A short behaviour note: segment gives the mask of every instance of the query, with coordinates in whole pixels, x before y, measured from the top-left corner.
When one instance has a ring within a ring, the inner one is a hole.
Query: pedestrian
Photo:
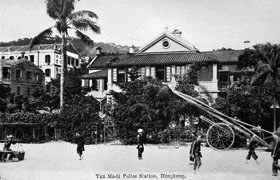
[[[83,151],[85,151],[84,146],[84,139],[83,135],[82,135],[78,132],[77,131],[75,139],[77,144],[77,153],[79,156],[79,160],[82,160],[83,158]]]
[[[258,145],[257,140],[255,135],[251,135],[250,139],[247,140],[248,156],[247,154],[246,160],[246,164],[248,164],[248,160],[252,159],[251,158],[251,157],[255,160],[256,164],[259,164],[258,157],[255,151],[255,149]]]
[[[194,133],[192,133],[192,141],[190,149],[189,156],[190,163],[188,164],[193,165],[194,159],[193,153],[192,152],[194,144],[197,138],[196,134]]]
[[[196,139],[193,143],[191,150],[191,156],[193,157],[194,161],[194,162],[193,168],[195,175],[198,169],[199,171],[199,169],[201,165],[201,160],[202,156],[201,151],[201,137],[199,134]]]
[[[138,155],[138,159],[141,160],[143,159],[142,154],[144,151],[144,142],[143,129],[138,129],[137,140],[138,145],[137,143]]]
[[[278,165],[278,161],[280,157],[280,132],[275,132],[273,135],[274,142],[273,145],[273,149],[271,155],[273,159],[272,168],[272,176],[277,176],[278,174],[278,170],[280,170],[280,166]]]
[[[12,138],[15,136],[11,135],[8,135],[6,138],[3,149],[3,151],[12,151],[10,147],[12,146],[10,145],[15,143],[12,141]],[[12,160],[14,156],[14,155],[12,152],[9,157],[9,160]],[[5,154],[3,159],[5,162],[6,157],[7,159],[7,154]]]

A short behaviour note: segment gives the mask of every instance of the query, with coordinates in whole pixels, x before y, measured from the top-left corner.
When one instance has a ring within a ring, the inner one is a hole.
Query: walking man
[[[255,149],[257,146],[257,141],[255,135],[252,135],[248,141],[247,144],[248,150],[249,148],[248,154],[246,158],[246,164],[248,164],[248,160],[252,159],[251,158],[251,155],[252,157],[256,162],[256,164],[259,164],[258,157],[255,151]]]
[[[196,139],[193,143],[191,150],[191,157],[192,155],[194,160],[194,164],[193,169],[195,174],[196,173],[197,169],[198,171],[201,165],[201,156],[202,158],[201,151],[201,137],[199,134]]]
[[[141,160],[143,159],[142,156],[143,151],[144,153],[144,142],[143,131],[142,129],[138,129],[137,140],[138,146],[137,144],[138,154],[138,159]]]
[[[280,139],[279,134],[280,136],[279,132],[276,132],[273,136],[274,140],[274,144],[272,153],[271,155],[273,159],[272,168],[272,176],[277,176],[278,174],[278,170],[280,170],[280,166],[278,165],[278,161],[280,157]]]
[[[82,160],[83,156],[82,155],[84,150],[85,152],[84,145],[84,138],[78,131],[76,134],[77,151],[78,156],[79,154],[79,160]]]

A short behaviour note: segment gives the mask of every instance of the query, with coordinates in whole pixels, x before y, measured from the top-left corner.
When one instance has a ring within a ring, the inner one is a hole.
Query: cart
[[[169,87],[173,93],[195,106],[200,109],[208,113],[212,118],[207,118],[203,116],[200,116],[200,119],[205,122],[209,123],[210,126],[206,134],[206,140],[210,147],[216,150],[225,150],[231,148],[234,143],[236,132],[238,132],[238,134],[242,134],[247,137],[254,135],[259,143],[265,146],[269,149],[273,148],[265,141],[264,137],[260,137],[256,132],[257,131],[263,133],[267,133],[273,136],[273,133],[265,130],[257,126],[254,126],[244,122],[240,121],[239,119],[230,117],[222,113],[210,106],[202,102],[191,96],[182,93],[176,90],[170,84]]]

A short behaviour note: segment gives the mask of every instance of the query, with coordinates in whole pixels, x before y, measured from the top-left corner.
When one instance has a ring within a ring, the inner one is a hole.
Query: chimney
[[[134,54],[135,52],[135,48],[133,44],[130,48],[129,46],[129,54]]]
[[[96,54],[99,56],[101,56],[102,52],[102,48],[101,47],[97,47],[96,50]]]
[[[24,57],[25,53],[26,52],[21,52],[21,58],[24,58],[25,56]]]
[[[171,33],[178,37],[181,37],[182,32],[180,30],[176,29]]]
[[[55,42],[54,46],[54,50],[57,50],[57,44]]]

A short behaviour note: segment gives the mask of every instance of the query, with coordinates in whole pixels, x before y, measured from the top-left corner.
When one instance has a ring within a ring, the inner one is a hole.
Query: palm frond
[[[47,10],[48,15],[52,18],[57,20],[58,19],[64,19],[71,14],[74,10],[74,4],[75,0],[46,0]]]
[[[85,18],[86,17],[98,19],[98,15],[91,11],[85,10],[80,10],[82,11],[78,11],[73,13],[69,16],[69,20],[70,19]]]
[[[259,64],[257,69],[255,73],[252,77],[251,82],[251,83],[249,84],[254,85],[261,79],[265,79],[264,78],[266,79],[268,74],[273,72],[273,71],[270,66],[269,64],[261,63],[263,64]]]
[[[83,42],[90,46],[93,46],[94,43],[93,40],[89,39],[91,38],[81,32],[77,30],[76,32],[77,38],[78,36],[81,40]]]
[[[40,42],[43,38],[50,37],[52,35],[53,31],[52,32],[52,27],[49,28],[43,31],[33,38],[30,42],[29,46],[30,50],[36,45],[40,43]]]
[[[86,30],[90,29],[95,33],[99,34],[100,32],[100,27],[93,21],[89,19],[84,18],[82,19],[73,19],[72,21],[72,25],[77,29],[83,31],[88,31]]]

